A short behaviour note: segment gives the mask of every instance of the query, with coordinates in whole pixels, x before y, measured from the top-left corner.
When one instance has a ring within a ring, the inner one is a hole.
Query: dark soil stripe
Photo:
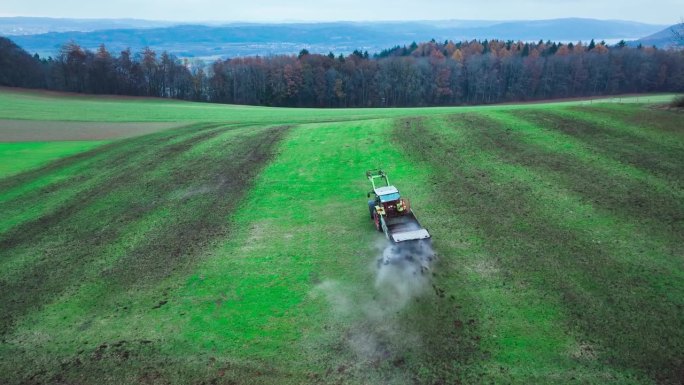
[[[89,277],[93,279],[92,265],[105,258],[107,248],[115,243],[128,244],[122,237],[125,231],[153,210],[166,209],[173,214],[151,232],[144,242],[125,255],[120,262],[103,275],[114,283],[129,285],[143,285],[151,283],[181,268],[189,266],[197,259],[199,253],[216,238],[228,234],[226,218],[247,189],[251,179],[267,161],[286,128],[265,129],[259,133],[237,136],[216,154],[201,154],[190,160],[182,156],[195,146],[232,128],[195,128],[196,133],[168,145],[139,138],[143,143],[133,145],[146,156],[135,156],[126,160],[115,153],[94,163],[93,169],[115,170],[111,176],[95,187],[82,192],[55,212],[24,224],[5,234],[0,241],[0,254],[3,258],[14,257],[23,253],[33,254],[37,260],[25,270],[14,272],[12,280],[0,281],[0,334],[7,332],[15,320],[28,312],[49,302],[65,290]],[[189,196],[182,199],[170,199],[169,194],[178,188],[211,185],[218,187],[214,193]],[[130,149],[124,145],[120,150],[127,154]]]
[[[103,183],[78,194],[69,202],[65,204],[56,211],[43,216],[33,221],[23,224],[0,235],[0,249],[7,251],[19,244],[27,242],[35,242],[40,234],[60,222],[65,222],[70,217],[78,213],[90,204],[133,181],[132,179],[146,169],[154,169],[171,157],[189,149],[193,145],[217,135],[223,131],[212,131],[208,130],[167,147],[160,146],[160,150],[156,151],[159,155],[152,157],[152,153],[148,150],[145,155],[150,161],[140,163],[141,154],[133,154],[137,151],[143,150],[138,145],[131,149],[124,147],[118,147],[124,149],[120,155],[115,153],[109,158],[104,158],[92,167],[96,173],[89,177],[96,177],[99,169],[115,170],[124,167],[119,173]],[[15,201],[9,202],[3,205],[31,205],[30,197]],[[156,144],[152,143],[143,146],[153,146]],[[66,187],[66,182],[59,185]],[[133,163],[129,167],[126,162]],[[169,138],[164,138],[165,142]],[[83,179],[82,175],[79,179]]]
[[[177,202],[170,202],[169,209],[181,211],[177,220],[157,229],[150,234],[145,242],[129,252],[110,270],[104,273],[106,277],[124,285],[142,285],[151,284],[177,270],[192,263],[214,239],[228,237],[230,229],[226,217],[234,210],[253,179],[270,157],[274,148],[286,131],[287,127],[277,127],[268,130],[264,134],[243,138],[230,154],[217,160],[199,158],[187,165],[187,172],[179,172],[172,176],[174,184],[178,186],[194,187],[207,189],[205,196],[184,198]],[[189,171],[195,175],[185,174]]]
[[[451,117],[452,121],[465,121],[468,127],[478,127],[477,131],[471,129],[467,131],[482,147],[495,152],[504,162],[522,165],[538,172],[555,178],[561,186],[584,198],[587,203],[628,221],[636,221],[641,225],[649,226],[654,234],[666,232],[672,236],[674,241],[673,247],[680,247],[684,242],[684,203],[672,192],[660,191],[646,182],[633,179],[627,176],[613,174],[587,164],[571,156],[550,151],[521,142],[514,131],[507,129],[502,123],[480,116],[470,115],[460,116]]]
[[[54,162],[40,169],[21,174],[10,181],[14,188],[24,183],[30,183],[38,178],[48,177],[62,169],[77,164],[77,172],[73,172],[73,176],[55,183],[50,183],[41,188],[37,188],[0,204],[0,215],[7,219],[14,215],[20,215],[27,208],[34,206],[34,202],[45,202],[53,196],[80,194],[75,196],[74,204],[78,205],[78,199],[88,195],[86,187],[103,181],[108,178],[113,178],[120,168],[127,164],[137,168],[144,163],[150,167],[160,163],[164,152],[172,154],[180,151],[179,146],[190,146],[220,132],[211,133],[221,124],[201,124],[133,139],[124,140],[81,154]],[[14,231],[19,231],[19,227],[15,227]],[[161,151],[162,155],[155,155]],[[4,238],[0,235],[0,242]]]
[[[560,300],[565,308],[569,331],[580,330],[589,341],[601,343],[600,358],[603,364],[639,371],[663,382],[677,382],[684,366],[684,331],[679,325],[684,316],[681,303],[672,303],[672,293],[683,293],[682,285],[671,271],[650,271],[656,268],[621,262],[611,256],[612,247],[594,243],[584,234],[578,234],[549,219],[539,210],[530,186],[520,181],[511,180],[504,183],[491,177],[488,170],[479,168],[470,161],[468,152],[459,150],[458,144],[433,131],[419,120],[402,121],[396,128],[397,143],[417,161],[428,162],[436,172],[434,180],[444,202],[444,215],[452,215],[481,235],[489,253],[498,257],[505,275],[513,287],[532,285],[541,293]],[[575,168],[564,169],[571,165],[562,159],[543,159],[536,149],[527,149],[489,120],[476,115],[458,115],[451,124],[478,144],[482,151],[495,154],[504,162],[524,163],[542,172],[558,172],[569,173]],[[653,313],[658,315],[659,324],[653,324]],[[543,162],[540,167],[533,162]]]
[[[599,107],[572,107],[569,109],[593,114],[607,118],[614,121],[637,126],[650,130],[654,129],[664,134],[668,134],[681,138],[684,133],[684,113],[680,110],[660,110],[644,107],[639,109],[617,105],[610,105]]]
[[[217,127],[221,124],[214,124],[210,125],[202,124],[197,124],[176,129],[159,132],[135,138],[124,139],[100,146],[94,149],[56,160],[42,167],[9,177],[0,180],[0,190],[8,190],[50,174],[60,169],[71,166],[80,162],[94,159],[98,156],[116,156],[119,161],[113,163],[119,163],[129,158],[136,153],[145,145],[159,145],[185,135],[189,135],[196,131],[212,127]],[[126,151],[124,150],[128,147],[131,147]]]
[[[621,162],[673,181],[679,185],[684,187],[684,176],[681,171],[684,166],[684,153],[679,146],[658,143],[631,134],[617,126],[608,127],[593,123],[577,118],[573,119],[549,112],[530,110],[523,111],[512,111],[510,114],[541,127],[557,130],[581,140],[585,145],[601,155],[608,156]],[[583,110],[582,115],[588,112]]]
[[[2,142],[61,141],[106,140],[139,136],[163,130],[181,126],[181,124],[174,122],[148,122],[126,123],[96,122],[52,121],[18,120],[0,119],[0,137]]]
[[[301,384],[311,382],[305,373],[294,373],[281,370],[270,363],[259,361],[240,362],[235,360],[228,360],[221,357],[209,359],[211,366],[197,364],[190,355],[185,354],[170,356],[164,353],[164,346],[166,342],[162,339],[138,339],[136,340],[123,340],[103,341],[94,346],[92,344],[76,351],[69,357],[62,359],[57,367],[49,365],[55,361],[54,355],[42,349],[33,350],[31,356],[34,360],[23,360],[9,354],[5,354],[6,367],[12,367],[14,373],[5,375],[3,379],[10,379],[6,384],[36,385],[41,384],[203,384],[244,384],[246,379],[259,379],[248,383],[269,384]],[[17,378],[18,382],[12,382],[12,378]],[[187,350],[193,350],[188,345]]]

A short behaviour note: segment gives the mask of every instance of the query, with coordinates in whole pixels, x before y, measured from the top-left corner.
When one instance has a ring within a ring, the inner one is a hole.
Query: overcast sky
[[[483,20],[546,19],[568,17],[584,17],[602,19],[620,19],[662,24],[675,24],[684,16],[684,1],[680,0],[469,0],[425,0],[419,1],[397,0],[350,0],[344,1],[322,0],[260,0],[244,1],[222,0],[0,0],[0,16],[36,16],[82,18],[130,18],[181,21],[288,21],[383,20],[427,20],[462,19]]]

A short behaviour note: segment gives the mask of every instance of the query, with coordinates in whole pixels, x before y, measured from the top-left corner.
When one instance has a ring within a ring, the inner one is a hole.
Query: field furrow
[[[543,294],[543,308],[557,307],[558,325],[564,335],[574,335],[579,346],[586,350],[584,357],[576,357],[559,346],[552,348],[560,361],[612,366],[616,372],[633,369],[654,377],[675,380],[684,359],[679,353],[684,336],[676,325],[682,314],[682,261],[677,257],[681,234],[672,228],[668,219],[660,223],[667,232],[659,241],[641,235],[639,228],[628,220],[639,216],[624,195],[632,189],[614,190],[625,184],[635,182],[613,175],[601,175],[601,169],[528,141],[528,133],[481,115],[457,115],[443,122],[412,120],[398,126],[397,137],[404,138],[406,151],[435,168],[438,189],[443,191],[447,210],[482,237],[483,246],[501,267],[514,291],[526,292],[529,287]],[[641,196],[645,205],[674,218],[681,213],[681,202],[675,199],[664,199],[651,192]],[[552,333],[532,342],[528,342],[528,348],[548,340]],[[656,324],[644,314],[657,314],[660,321]],[[578,375],[569,369],[565,382]],[[672,211],[663,210],[662,204],[668,204]],[[661,218],[647,211],[654,221]],[[536,324],[542,318],[527,320]],[[525,348],[519,354],[531,354]]]
[[[249,185],[249,181],[269,158],[284,129],[280,128],[267,128],[242,132],[214,125],[205,125],[183,133],[180,137],[161,136],[161,145],[149,144],[146,138],[139,144],[121,143],[92,165],[92,173],[78,176],[87,185],[87,178],[97,180],[51,211],[35,219],[26,221],[2,234],[2,274],[0,302],[7,311],[3,315],[2,330],[6,332],[14,320],[26,313],[57,298],[63,291],[88,279],[103,278],[115,284],[145,286],[156,277],[163,277],[184,265],[191,265],[196,254],[215,238],[225,234],[228,228],[227,218]],[[186,156],[194,147],[221,136],[223,140],[213,143],[213,151]],[[34,197],[22,197],[7,203],[10,207],[28,205]],[[104,269],[101,262],[107,260],[115,265]],[[58,188],[51,193],[58,195],[62,191]],[[103,170],[105,178],[100,177],[98,170]],[[144,222],[149,228],[140,227]]]
[[[684,224],[681,220],[684,215],[684,191],[670,183],[670,179],[663,178],[646,171],[635,169],[632,165],[616,162],[613,155],[605,156],[594,150],[593,145],[580,141],[575,142],[573,137],[554,131],[556,126],[550,123],[546,126],[530,124],[524,119],[512,118],[506,114],[489,114],[494,120],[481,119],[472,123],[471,127],[481,127],[480,133],[473,140],[478,141],[481,147],[499,150],[498,156],[507,163],[519,164],[551,179],[549,185],[563,187],[598,209],[632,223],[641,231],[646,231],[658,237],[664,234],[674,255],[682,251]],[[604,151],[611,151],[609,147],[603,147]],[[644,149],[642,154],[650,154]],[[621,150],[613,150],[613,154]]]
[[[596,115],[584,111],[559,109],[552,111],[539,111],[533,110],[512,112],[512,114],[539,127],[543,127],[561,132],[577,139],[593,151],[603,156],[609,157],[627,165],[640,169],[664,180],[681,190],[684,185],[679,167],[681,166],[681,154],[684,149],[681,143],[671,138],[657,137],[650,135],[653,131],[649,126],[629,128],[617,120],[604,118],[598,121]],[[676,121],[670,120],[670,125],[675,125]]]

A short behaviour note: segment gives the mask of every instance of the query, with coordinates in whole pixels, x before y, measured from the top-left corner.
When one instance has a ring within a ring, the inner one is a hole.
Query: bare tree
[[[675,46],[679,46],[684,47],[684,18],[683,20],[682,18],[680,23],[672,27],[671,30],[672,33]]]

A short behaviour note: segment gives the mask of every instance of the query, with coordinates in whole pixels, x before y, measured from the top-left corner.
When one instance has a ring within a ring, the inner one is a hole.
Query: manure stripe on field
[[[583,202],[588,203],[599,209],[634,223],[639,227],[647,230],[656,237],[665,230],[672,241],[673,252],[684,243],[684,223],[681,219],[684,215],[684,191],[671,185],[669,180],[654,175],[648,171],[637,170],[633,165],[614,161],[614,153],[620,150],[577,141],[571,136],[554,131],[555,125],[536,125],[505,113],[493,113],[487,115],[494,120],[480,119],[470,125],[484,127],[474,140],[478,140],[481,146],[496,149],[499,157],[507,163],[518,164],[552,179],[552,185],[560,186],[583,198]],[[684,161],[680,160],[675,170],[681,170]],[[644,156],[651,156],[647,149],[642,149]],[[658,148],[650,148],[654,152],[657,156]],[[575,127],[580,126],[582,122],[574,122]],[[599,147],[602,152],[596,151],[593,147]],[[611,155],[603,156],[604,151]]]
[[[0,179],[0,191],[4,195],[7,191],[53,173],[62,168],[77,164],[83,161],[94,161],[102,158],[116,157],[109,160],[110,164],[117,165],[127,160],[133,156],[139,156],[140,151],[146,148],[145,146],[159,146],[186,139],[191,136],[206,129],[220,127],[224,124],[211,123],[190,124],[178,128],[132,138],[123,139],[105,144],[94,149],[56,160],[46,165],[11,177]],[[200,134],[206,136],[206,132]]]
[[[579,140],[594,152],[622,163],[642,170],[666,181],[680,190],[684,187],[684,176],[681,171],[684,146],[682,142],[668,138],[656,137],[652,136],[653,130],[649,126],[639,127],[630,127],[612,119],[596,119],[593,108],[590,113],[584,110],[573,109],[539,110],[531,110],[510,112],[513,116],[549,130],[556,130]],[[679,124],[674,120],[670,120],[670,125],[674,126]],[[644,110],[645,115],[651,110]]]
[[[680,200],[619,173],[606,173],[602,168],[606,161],[584,163],[585,152],[576,157],[564,147],[564,136],[555,135],[555,141],[544,140],[545,129],[527,127],[520,132],[517,126],[503,123],[509,117],[498,115],[494,121],[484,113],[459,115],[445,120],[411,120],[397,126],[397,136],[412,157],[434,166],[438,189],[450,193],[442,195],[447,203],[445,209],[477,231],[489,253],[497,256],[502,269],[515,287],[531,286],[542,293],[545,305],[559,308],[564,332],[574,336],[587,350],[585,354],[619,373],[638,373],[659,381],[674,382],[680,376],[684,361],[684,331],[679,327],[684,307],[684,271],[681,259],[681,233],[676,230],[677,218],[682,214]],[[632,201],[614,193],[616,189],[626,194],[637,194],[647,209],[642,212],[631,206]],[[642,232],[642,225],[655,232],[657,226],[663,226],[665,233],[653,239]],[[439,130],[434,127],[450,127],[451,131]],[[652,314],[657,314],[659,322],[654,324]]]
[[[94,149],[54,161],[42,167],[0,180],[0,232],[4,232],[22,223],[39,218],[64,206],[75,199],[85,198],[86,191],[97,191],[105,181],[121,174],[119,167],[144,163],[153,166],[149,159],[158,158],[156,164],[163,163],[157,153],[162,147],[172,145],[177,142],[198,140],[192,138],[196,135],[207,135],[209,129],[221,126],[220,124],[201,124],[131,139],[125,139],[104,145]],[[77,201],[72,204],[78,205]]]
[[[268,160],[286,128],[274,127],[242,130],[217,124],[204,124],[121,141],[57,163],[3,182],[14,187],[59,170],[61,165],[81,161],[90,162],[86,171],[71,180],[82,187],[73,190],[67,180],[52,186],[50,195],[58,195],[65,190],[67,197],[36,218],[26,220],[0,235],[0,263],[2,267],[0,278],[0,307],[4,309],[0,322],[0,332],[7,333],[14,322],[25,314],[51,302],[66,290],[92,279],[105,278],[112,291],[147,286],[177,270],[183,270],[194,264],[196,255],[217,237],[224,236],[229,229],[227,218],[250,184],[251,180]],[[13,212],[12,207],[29,207],[43,198],[43,193],[21,195],[1,205],[3,212]],[[126,231],[149,217],[157,215],[155,225],[147,229],[144,238]],[[211,151],[196,153],[192,149],[215,140]],[[102,260],[109,260],[110,267],[103,268]]]
[[[635,107],[622,104],[599,104],[588,107],[569,106],[567,110],[577,114],[578,118],[590,120],[596,122],[606,122],[617,128],[630,131],[637,135],[661,140],[665,143],[683,145],[682,140],[684,136],[684,111],[680,109],[663,109],[667,104],[658,106],[650,105]]]

